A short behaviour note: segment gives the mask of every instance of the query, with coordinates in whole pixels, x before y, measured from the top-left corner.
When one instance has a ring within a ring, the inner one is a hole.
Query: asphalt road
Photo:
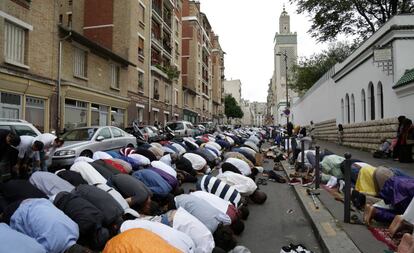
[[[290,245],[288,243],[301,243],[314,253],[321,252],[321,248],[315,236],[310,223],[305,216],[291,186],[274,182],[267,181],[267,185],[262,185],[258,187],[267,194],[267,201],[262,205],[249,204],[250,215],[247,221],[245,221],[245,231],[238,238],[239,244],[245,246],[250,249],[252,253],[279,253],[282,246]],[[273,166],[273,160],[267,160],[263,167],[270,170]]]

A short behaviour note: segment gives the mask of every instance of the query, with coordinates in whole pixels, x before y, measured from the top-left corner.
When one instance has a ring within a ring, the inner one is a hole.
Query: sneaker
[[[314,178],[312,177],[306,177],[302,178],[302,185],[304,186],[308,186],[312,184],[313,184],[314,180]]]
[[[280,252],[281,253],[298,253],[290,247],[289,246],[285,246],[283,247],[282,248]]]
[[[297,178],[294,178],[290,180],[289,185],[296,185],[301,184],[301,180]]]

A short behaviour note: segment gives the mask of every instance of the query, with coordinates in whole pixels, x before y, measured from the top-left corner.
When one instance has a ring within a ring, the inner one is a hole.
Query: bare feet
[[[375,213],[375,207],[371,206],[373,205],[365,205],[364,214],[364,222],[368,227],[370,224],[371,220],[372,220]]]
[[[404,221],[401,215],[396,215],[389,227],[389,232],[392,238],[395,234],[402,226]]]
[[[414,253],[414,239],[412,235],[407,233],[405,233],[398,247],[398,253]]]

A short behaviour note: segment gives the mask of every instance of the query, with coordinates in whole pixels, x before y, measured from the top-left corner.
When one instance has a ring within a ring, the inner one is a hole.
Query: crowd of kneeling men
[[[239,235],[244,229],[243,221],[249,216],[248,203],[263,204],[266,200],[266,194],[258,190],[254,179],[260,169],[256,167],[256,156],[265,134],[261,129],[240,129],[232,132],[218,133],[168,142],[145,144],[137,148],[124,148],[118,151],[95,152],[92,158],[79,157],[69,169],[63,169],[55,172],[37,171],[31,174],[28,180],[22,179],[13,179],[0,184],[1,203],[0,210],[0,235],[0,252],[105,252],[250,252],[245,247],[238,246],[234,235]],[[186,183],[196,184],[190,190]]]

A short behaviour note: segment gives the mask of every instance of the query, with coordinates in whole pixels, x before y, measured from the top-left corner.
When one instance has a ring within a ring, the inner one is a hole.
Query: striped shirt
[[[221,198],[230,202],[235,206],[238,207],[240,203],[241,199],[241,194],[234,187],[227,184],[223,182],[219,179],[215,177],[208,175],[204,175],[201,179],[201,180],[197,182],[197,190],[200,190],[211,193]]]

